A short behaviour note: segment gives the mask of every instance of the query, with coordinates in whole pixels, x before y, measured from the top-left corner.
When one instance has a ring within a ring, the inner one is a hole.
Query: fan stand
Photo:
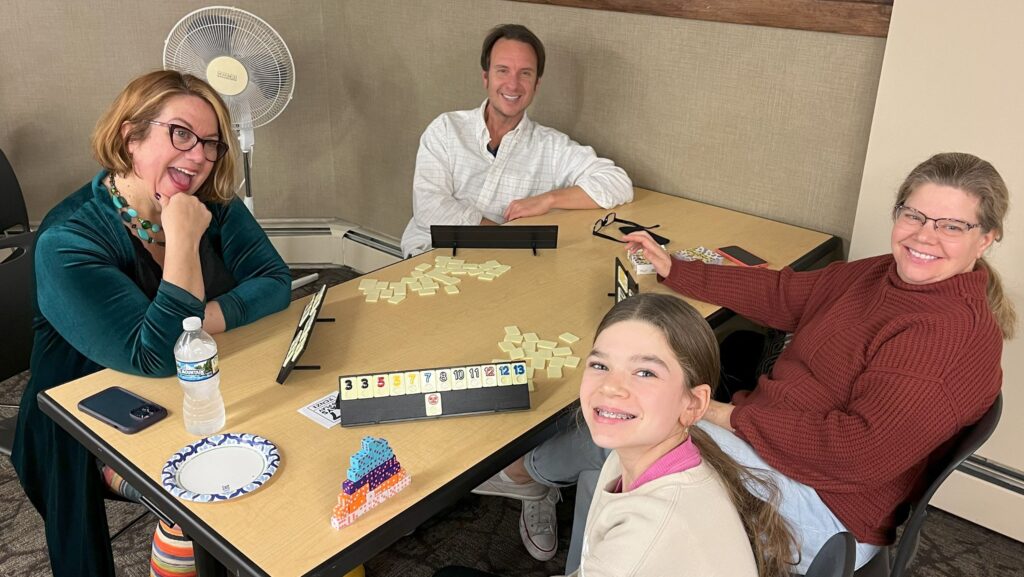
[[[251,149],[245,149],[242,154],[243,160],[243,170],[245,186],[245,194],[243,201],[250,213],[254,215],[254,208],[250,175],[250,159]]]

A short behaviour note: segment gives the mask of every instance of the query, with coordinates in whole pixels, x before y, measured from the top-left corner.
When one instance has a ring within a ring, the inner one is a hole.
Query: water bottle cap
[[[202,326],[202,320],[198,317],[188,317],[182,321],[182,326],[184,330],[189,332],[199,330]]]

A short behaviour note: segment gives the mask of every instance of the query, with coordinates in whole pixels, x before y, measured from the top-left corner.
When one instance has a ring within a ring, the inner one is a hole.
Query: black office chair
[[[854,569],[856,554],[856,540],[850,532],[841,532],[832,536],[819,550],[804,576],[805,577],[850,577],[854,575]]]
[[[20,185],[13,169],[4,153],[0,149],[0,237],[8,231],[17,232],[29,232],[29,223],[27,211]]]
[[[4,344],[0,349],[0,380],[5,380],[28,369],[32,347],[33,335],[32,323],[34,295],[33,248],[36,232],[28,232],[0,238],[0,255],[5,253],[11,248],[14,252],[0,260],[0,323],[5,335]],[[0,420],[0,453],[10,455],[16,417]]]
[[[971,455],[986,442],[995,429],[1001,416],[1002,400],[1001,392],[992,405],[979,421],[965,429],[953,440],[940,449],[937,454],[948,456],[938,464],[938,473],[920,496],[911,504],[911,513],[898,543],[880,552],[867,564],[855,572],[855,577],[903,577],[909,574],[908,567],[917,551],[921,529],[927,517],[927,504],[947,477]]]

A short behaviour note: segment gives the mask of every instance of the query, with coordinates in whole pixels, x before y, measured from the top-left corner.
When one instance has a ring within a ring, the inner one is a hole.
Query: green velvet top
[[[149,255],[124,225],[103,182],[105,170],[50,211],[38,229],[35,251],[36,298],[35,331],[30,380],[21,404],[11,460],[30,499],[44,518],[53,575],[115,575],[103,502],[104,489],[92,455],[40,411],[35,397],[39,392],[106,368],[136,375],[166,377],[176,373],[172,347],[182,331],[182,319],[192,316],[204,317],[205,303],[184,290],[153,275],[154,262],[143,262]],[[213,217],[200,242],[200,256],[208,298],[220,303],[228,331],[288,307],[290,296],[290,271],[241,200],[235,198],[227,204],[205,203]]]

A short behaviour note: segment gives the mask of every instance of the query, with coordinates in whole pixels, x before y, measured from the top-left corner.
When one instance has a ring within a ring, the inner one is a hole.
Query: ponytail
[[[991,264],[982,257],[977,260],[977,265],[984,269],[988,274],[988,282],[986,290],[988,305],[998,325],[1005,340],[1009,340],[1014,337],[1017,319],[1013,302],[1005,296],[1000,276]]]
[[[716,471],[740,517],[757,565],[757,574],[761,577],[789,577],[793,568],[800,561],[792,559],[793,552],[798,550],[788,524],[778,512],[779,489],[774,481],[740,465],[723,451],[708,434],[698,427],[690,427],[690,435],[701,456],[703,462]],[[748,486],[756,487],[759,495],[749,491]]]

